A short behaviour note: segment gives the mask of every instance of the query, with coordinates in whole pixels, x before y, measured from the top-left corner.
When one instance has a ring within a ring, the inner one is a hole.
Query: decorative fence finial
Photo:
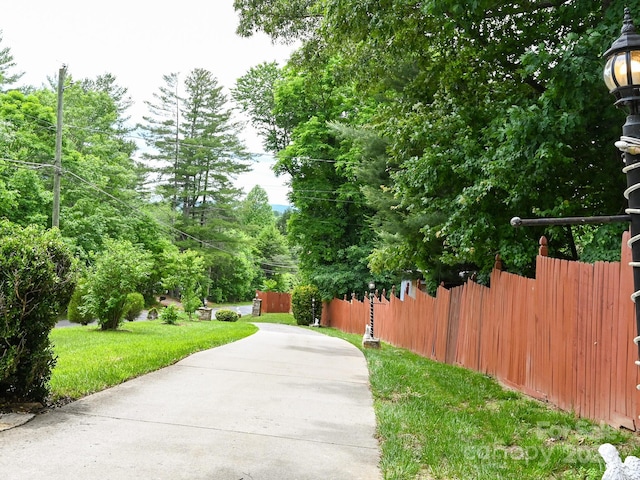
[[[539,255],[541,256],[548,257],[548,242],[546,237],[542,236],[539,241]]]
[[[499,254],[495,255],[494,270],[502,271],[503,269],[503,263],[501,258]]]

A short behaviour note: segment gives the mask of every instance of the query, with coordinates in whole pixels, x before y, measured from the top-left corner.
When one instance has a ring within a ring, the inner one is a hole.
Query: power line
[[[0,161],[4,161],[9,163],[13,163],[17,165],[24,166],[24,168],[29,168],[34,170],[38,170],[44,168],[52,168],[55,166],[51,164],[44,164],[40,163],[23,161],[14,159],[4,158],[0,158]]]
[[[221,251],[230,255],[234,255],[234,253],[217,246],[211,244],[176,228],[155,218],[135,207],[133,207],[85,179],[74,173],[69,171],[68,173],[74,177],[115,201],[125,206],[129,209],[154,221],[158,224],[169,229],[170,230],[193,240],[205,246]],[[258,262],[262,264],[273,267],[297,270],[297,267],[293,265],[285,265],[273,264],[266,262]],[[279,273],[274,271],[264,270],[273,273]]]
[[[361,205],[366,204],[366,201],[360,201],[337,199],[325,198],[299,195],[295,195],[295,198],[309,200],[314,200],[341,203],[347,203]],[[33,169],[46,168],[53,168],[55,165],[47,164],[43,164],[31,162],[25,162],[4,158],[0,158],[0,160],[32,166]],[[86,183],[94,188],[99,190],[99,187],[92,184],[69,170],[64,170],[63,173],[68,173],[80,179],[85,183]],[[329,191],[299,190],[299,192],[335,193],[341,193],[337,191]],[[100,191],[108,195],[112,196],[101,189]],[[114,197],[112,198],[116,199],[118,198]]]
[[[173,232],[177,233],[185,237],[193,240],[201,244],[201,245],[221,251],[230,255],[234,255],[234,253],[200,239],[176,228],[171,225],[161,221],[142,211],[138,208],[130,205],[122,200],[107,192],[91,182],[70,171],[64,171],[82,182],[111,199],[119,203],[136,213],[150,219]]]

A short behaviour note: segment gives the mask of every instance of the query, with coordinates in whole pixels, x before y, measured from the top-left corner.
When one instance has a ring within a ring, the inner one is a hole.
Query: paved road
[[[259,332],[243,340],[193,355],[174,365],[38,416],[24,425],[0,433],[0,477],[4,480],[144,479],[273,480],[375,480],[381,477],[377,466],[379,454],[366,362],[361,352],[347,342],[304,329],[281,325],[259,324]]]
[[[215,312],[220,309],[228,309],[239,312],[243,316],[252,314],[252,305],[241,305],[239,306],[235,306],[217,307],[212,309],[212,318],[215,319]],[[72,326],[79,326],[79,324],[71,322],[65,319],[57,322],[55,326],[56,328]],[[147,319],[148,310],[144,310],[138,317],[135,321],[143,321]],[[96,325],[94,321],[93,325]],[[126,320],[124,323],[126,324]]]

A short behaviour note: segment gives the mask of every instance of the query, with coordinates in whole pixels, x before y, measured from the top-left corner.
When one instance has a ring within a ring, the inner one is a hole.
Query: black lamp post
[[[369,286],[370,313],[370,334],[371,338],[375,338],[374,333],[374,299],[375,283],[371,281],[368,286]]]
[[[626,121],[623,127],[623,135],[616,146],[624,152],[624,166],[623,171],[626,175],[628,188],[623,192],[628,201],[626,212],[630,216],[631,230],[631,237],[629,244],[632,250],[632,262],[635,291],[631,297],[635,304],[636,322],[637,335],[634,341],[639,347],[640,356],[640,306],[636,300],[640,295],[640,36],[636,31],[628,8],[625,8],[623,25],[621,35],[604,55],[607,59],[604,71],[604,80],[611,93],[616,97],[615,106],[627,108],[628,114]],[[640,361],[636,361],[636,365],[640,365]]]

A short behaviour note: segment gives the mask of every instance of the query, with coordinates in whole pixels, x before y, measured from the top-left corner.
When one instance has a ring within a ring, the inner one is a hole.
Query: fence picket
[[[461,365],[495,376],[499,381],[538,398],[547,399],[562,408],[591,419],[635,430],[640,406],[635,386],[639,379],[639,369],[634,364],[638,352],[632,340],[635,335],[635,309],[629,298],[633,290],[629,248],[623,239],[621,263],[599,262],[593,265],[538,256],[536,262],[536,279],[528,279],[497,270],[492,273],[490,288],[471,282],[449,290],[439,287],[434,298],[420,291],[402,301],[393,295],[374,304],[376,336],[388,342],[442,362]],[[334,299],[324,306],[322,323],[351,333],[363,334],[369,316],[368,301]]]

